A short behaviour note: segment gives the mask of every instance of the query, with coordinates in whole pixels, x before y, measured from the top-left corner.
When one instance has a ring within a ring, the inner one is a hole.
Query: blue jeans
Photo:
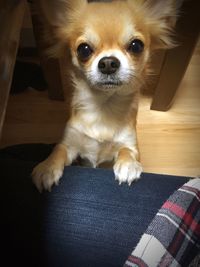
[[[14,167],[4,170],[2,163],[3,175],[1,182],[1,194],[4,198],[3,207],[3,213],[1,217],[1,229],[3,229],[2,242],[4,246],[4,256],[8,262],[7,266],[13,266],[12,264],[23,266],[91,267],[121,267],[124,263],[158,210],[167,198],[179,187],[189,179],[185,178],[148,174],[142,174],[142,178],[130,186],[126,184],[119,186],[115,180],[112,170],[84,168],[71,166],[66,168],[59,185],[53,188],[52,192],[38,193],[31,181],[30,176],[34,163],[29,161],[25,163],[19,160],[17,163],[10,160],[8,165]]]

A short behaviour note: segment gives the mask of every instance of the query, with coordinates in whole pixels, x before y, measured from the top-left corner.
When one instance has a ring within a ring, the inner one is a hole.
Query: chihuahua
[[[62,139],[55,147],[49,157],[34,168],[32,175],[35,184],[40,192],[43,188],[50,191],[53,184],[57,185],[63,173],[64,167],[70,165],[78,156],[89,161],[94,168],[104,162],[113,162],[113,167],[115,178],[120,184],[126,182],[130,185],[134,181],[140,178],[142,168],[139,158],[136,131],[136,118],[138,107],[139,90],[147,77],[152,50],[173,47],[172,30],[176,17],[176,0],[170,0],[163,1],[157,0],[132,0],[94,1],[89,3],[85,0],[40,0],[40,9],[52,27],[51,41],[54,43],[48,52],[55,58],[65,54],[68,47],[70,50],[72,65],[71,75],[73,88],[73,95],[71,103],[71,116],[67,123]]]

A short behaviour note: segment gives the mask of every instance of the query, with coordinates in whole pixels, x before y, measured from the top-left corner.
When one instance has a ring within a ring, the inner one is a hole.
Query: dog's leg
[[[33,181],[37,188],[40,192],[44,189],[50,191],[53,184],[57,185],[63,173],[64,167],[65,165],[69,165],[71,164],[71,160],[69,160],[69,159],[66,146],[62,144],[57,144],[59,145],[56,145],[49,157],[45,160],[37,165],[34,169],[32,173],[32,175]]]
[[[119,181],[119,184],[126,182],[130,185],[135,180],[139,179],[142,171],[142,167],[140,162],[138,160],[138,152],[137,148],[130,148],[124,147],[120,149],[118,153],[115,161],[114,168],[115,179]]]

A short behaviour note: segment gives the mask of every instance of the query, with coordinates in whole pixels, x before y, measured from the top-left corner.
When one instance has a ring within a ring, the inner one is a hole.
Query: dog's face
[[[172,44],[169,34],[171,19],[174,15],[175,11],[173,0],[163,1],[155,0],[151,1],[147,0],[126,0],[110,1],[109,3],[101,2],[89,3],[85,0],[68,0],[65,10],[63,3],[66,1],[61,1],[60,11],[58,6],[53,11],[60,13],[57,17],[56,34],[57,38],[64,48],[67,42],[71,51],[73,64],[76,68],[92,87],[104,90],[116,89],[126,84],[135,84],[143,77],[149,61],[151,51],[156,48],[170,47]],[[54,17],[54,25],[55,23],[55,15]]]
[[[70,37],[70,45],[73,63],[84,75],[92,86],[93,87],[105,90],[108,89],[116,89],[124,84],[128,84],[135,79],[138,79],[140,75],[144,70],[149,54],[149,35],[145,33],[145,29],[140,29],[136,19],[132,13],[128,10],[128,6],[120,2],[120,4],[89,4],[87,9],[81,19],[81,31],[76,30]]]

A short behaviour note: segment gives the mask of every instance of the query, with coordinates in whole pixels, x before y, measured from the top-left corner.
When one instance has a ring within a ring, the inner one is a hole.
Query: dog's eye
[[[128,47],[128,51],[132,53],[137,54],[141,53],[144,49],[144,44],[141,40],[137,39],[135,39],[131,41]]]
[[[77,51],[77,53],[79,58],[81,61],[85,61],[89,59],[89,58],[93,52],[92,48],[86,43],[82,43],[78,46]]]

